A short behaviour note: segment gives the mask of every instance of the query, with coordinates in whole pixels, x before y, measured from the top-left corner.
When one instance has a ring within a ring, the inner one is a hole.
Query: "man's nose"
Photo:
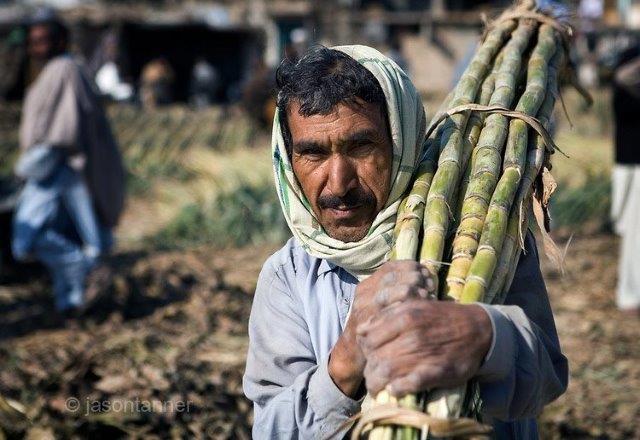
[[[356,168],[349,159],[341,155],[335,155],[330,159],[329,166],[329,173],[327,185],[329,191],[335,196],[341,197],[347,194],[351,190],[358,187],[358,181]]]

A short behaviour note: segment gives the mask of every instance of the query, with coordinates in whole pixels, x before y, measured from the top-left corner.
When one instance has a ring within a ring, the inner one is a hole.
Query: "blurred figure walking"
[[[123,80],[118,62],[120,57],[119,54],[119,39],[118,34],[114,31],[109,31],[104,36],[99,47],[95,52],[90,65],[90,72],[93,72],[96,85],[102,95],[114,101],[130,101],[133,95],[133,86]]]
[[[640,125],[637,120],[640,113],[640,47],[628,51],[622,57],[614,78],[615,148],[615,162],[612,177],[613,190],[612,199],[612,217],[616,231],[621,237],[621,253],[618,271],[617,304],[620,309],[632,315],[640,317],[640,168]]]
[[[141,102],[144,109],[149,110],[156,108],[159,106],[170,104],[173,100],[173,83],[175,78],[175,74],[171,66],[167,60],[163,58],[158,58],[147,63],[144,67],[141,74],[140,97]]]
[[[214,66],[209,63],[205,58],[198,58],[193,67],[191,76],[189,101],[192,106],[198,109],[206,108],[215,102],[219,86],[219,75]]]
[[[28,30],[28,53],[33,79],[27,91],[23,109],[20,133],[21,156],[16,167],[16,174],[26,181],[15,213],[12,246],[13,254],[18,260],[34,257],[44,263],[52,277],[56,308],[61,311],[81,310],[91,295],[85,291],[87,277],[96,267],[101,256],[108,251],[112,243],[111,228],[115,226],[122,210],[124,195],[124,172],[119,152],[100,103],[85,72],[67,51],[68,30],[52,13],[40,12],[32,21]]]

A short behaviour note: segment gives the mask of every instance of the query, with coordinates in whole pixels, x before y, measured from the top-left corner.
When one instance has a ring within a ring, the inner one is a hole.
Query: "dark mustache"
[[[375,198],[373,195],[362,190],[352,190],[344,196],[340,197],[332,195],[326,195],[318,197],[318,204],[321,209],[350,209],[359,206],[375,205]]]

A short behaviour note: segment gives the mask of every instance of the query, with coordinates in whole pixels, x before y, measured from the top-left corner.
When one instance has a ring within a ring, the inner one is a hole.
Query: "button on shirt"
[[[329,355],[345,326],[358,281],[345,270],[324,260],[310,256],[294,238],[267,260],[259,277],[249,323],[250,344],[243,384],[245,395],[254,402],[254,418],[253,435],[254,439],[313,438],[339,438],[345,435],[350,427],[348,419],[359,412],[361,403],[343,394],[334,383],[328,372]],[[545,405],[564,392],[568,378],[567,360],[561,353],[553,319],[540,269],[533,236],[529,233],[505,306],[482,305],[491,319],[494,333],[492,346],[476,377],[480,383],[483,421],[493,424],[496,438],[532,439],[538,437],[535,419]]]

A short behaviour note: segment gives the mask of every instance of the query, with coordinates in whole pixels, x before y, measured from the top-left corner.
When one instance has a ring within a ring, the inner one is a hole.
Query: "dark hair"
[[[69,30],[67,27],[52,9],[48,8],[40,8],[27,20],[27,27],[30,28],[37,26],[43,26],[47,27],[50,40],[56,43],[62,43],[66,48],[69,38]]]
[[[309,49],[298,61],[283,60],[276,72],[276,80],[278,89],[277,108],[282,132],[288,154],[292,154],[292,141],[287,119],[287,111],[289,104],[293,101],[297,101],[300,106],[299,113],[305,117],[318,114],[323,115],[329,114],[339,103],[355,104],[358,98],[367,103],[379,104],[385,118],[387,121],[386,99],[380,84],[372,73],[354,59],[343,52],[321,46],[315,46]]]

